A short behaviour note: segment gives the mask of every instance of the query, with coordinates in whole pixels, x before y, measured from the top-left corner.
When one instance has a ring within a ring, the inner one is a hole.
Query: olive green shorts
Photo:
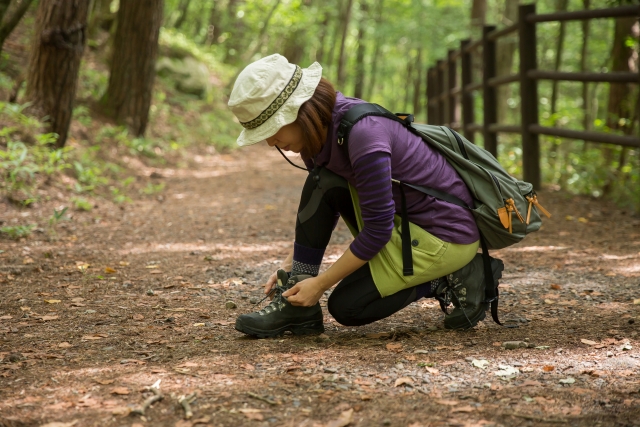
[[[390,241],[369,262],[370,268],[375,285],[383,298],[407,288],[413,287],[449,274],[461,268],[470,262],[478,251],[479,241],[469,244],[457,244],[444,241],[426,231],[416,224],[410,223],[410,232],[412,239],[412,250],[414,274],[410,276],[403,276],[403,266],[401,236],[401,217],[395,214],[394,225]],[[349,185],[351,195],[358,224],[357,231],[351,224],[347,224],[352,234],[356,236],[363,226],[362,216],[358,196],[354,188]]]

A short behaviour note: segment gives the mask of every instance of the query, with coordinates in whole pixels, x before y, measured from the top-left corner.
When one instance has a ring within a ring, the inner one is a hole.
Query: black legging
[[[404,289],[392,295],[382,298],[374,283],[368,263],[343,279],[333,291],[328,301],[328,309],[332,316],[340,323],[347,326],[358,326],[370,323],[387,317],[405,307],[415,300],[416,296],[415,288]],[[349,190],[344,179],[326,169],[322,169],[317,173],[311,172],[307,178],[302,191],[300,204],[298,212],[302,211],[311,200],[313,191],[320,185],[324,191],[323,197],[314,214],[303,222],[298,218],[296,225],[295,239],[298,244],[315,249],[324,249],[328,245],[335,223],[336,212],[349,224],[357,224]],[[314,176],[320,176],[319,180],[314,179]]]

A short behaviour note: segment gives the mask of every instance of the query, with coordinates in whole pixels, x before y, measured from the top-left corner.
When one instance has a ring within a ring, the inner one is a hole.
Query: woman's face
[[[295,153],[300,153],[303,148],[303,134],[300,125],[294,122],[281,128],[275,135],[266,139],[267,142],[270,147],[276,146],[284,151],[291,151]]]

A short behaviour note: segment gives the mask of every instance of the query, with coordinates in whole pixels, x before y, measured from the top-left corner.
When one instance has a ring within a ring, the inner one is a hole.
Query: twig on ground
[[[155,403],[163,399],[164,396],[160,393],[159,388],[159,381],[150,387],[146,387],[146,389],[152,392],[153,396],[148,397],[139,407],[135,408],[131,411],[131,414],[143,416],[148,408]]]
[[[196,399],[196,392],[194,392],[186,396],[181,396],[178,400],[180,404],[183,408],[185,412],[185,419],[189,419],[193,417],[193,413],[190,404],[192,402]]]
[[[539,421],[549,423],[568,423],[568,420],[562,419],[553,419],[542,417],[532,415],[517,413],[513,412],[515,413],[504,413],[506,414],[504,415],[517,417],[535,421]]]
[[[266,397],[261,396],[257,394],[251,392],[247,392],[247,395],[258,400],[260,400],[267,403],[271,405],[278,405],[279,403],[273,400]]]

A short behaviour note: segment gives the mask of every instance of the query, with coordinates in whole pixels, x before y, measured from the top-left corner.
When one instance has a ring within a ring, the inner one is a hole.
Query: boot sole
[[[302,336],[305,335],[319,335],[325,331],[322,321],[310,321],[299,324],[290,324],[274,330],[263,330],[252,328],[242,324],[241,322],[236,321],[235,329],[245,334],[259,338],[269,338],[282,336],[285,332],[289,331],[294,335]]]
[[[487,304],[483,304],[485,307],[473,316],[469,316],[470,324],[466,318],[461,319],[461,322],[457,324],[450,324],[448,325],[445,321],[444,325],[445,329],[456,330],[465,330],[470,329],[476,326],[478,322],[483,321],[486,317],[486,311],[489,305]]]

